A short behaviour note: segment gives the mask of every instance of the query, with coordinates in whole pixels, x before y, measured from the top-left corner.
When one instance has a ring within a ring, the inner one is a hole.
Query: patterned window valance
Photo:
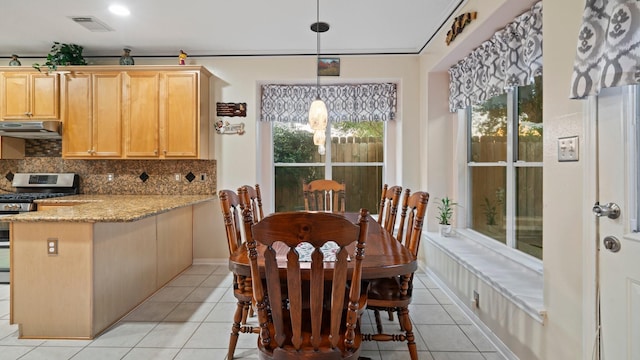
[[[503,29],[497,32],[488,40],[483,43],[470,54],[449,69],[450,81],[450,91],[449,108],[452,113],[473,104],[479,104],[514,87],[531,84],[534,77],[542,74],[542,35],[543,31],[542,20],[542,1],[539,1],[528,11],[520,15]]]
[[[574,61],[570,98],[583,98],[590,95],[597,95],[602,88],[636,84],[640,84],[640,0],[587,0],[583,16],[583,22],[579,32],[575,62]]]
[[[329,121],[334,122],[349,121],[353,122],[368,121],[386,121],[395,119],[397,98],[397,86],[393,83],[373,83],[369,84],[355,84],[321,85],[320,90],[320,97],[327,105]],[[308,113],[311,102],[316,99],[316,85],[277,85],[271,84],[262,86],[261,115],[260,121],[296,122],[305,124],[308,120]]]

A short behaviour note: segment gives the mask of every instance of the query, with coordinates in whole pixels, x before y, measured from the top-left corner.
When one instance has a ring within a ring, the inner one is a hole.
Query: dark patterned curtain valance
[[[329,121],[334,122],[349,121],[353,122],[368,121],[386,121],[395,119],[397,98],[397,86],[393,83],[373,83],[369,84],[355,84],[321,85],[320,90],[320,97],[327,105]],[[305,124],[308,120],[308,113],[311,102],[316,99],[316,85],[274,85],[262,85],[261,114],[260,121],[296,122]]]
[[[543,32],[542,19],[542,1],[539,1],[528,11],[520,15],[503,29],[497,32],[488,40],[483,43],[470,54],[449,69],[450,81],[450,89],[449,108],[452,113],[473,104],[479,104],[514,87],[531,84],[534,77],[542,74],[542,36]]]
[[[583,16],[583,22],[578,35],[576,58],[574,62],[570,98],[583,98],[590,95],[597,95],[602,88],[636,84],[640,84],[640,0],[587,0]]]

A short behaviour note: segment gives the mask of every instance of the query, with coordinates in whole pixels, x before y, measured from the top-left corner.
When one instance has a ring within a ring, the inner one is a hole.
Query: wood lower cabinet
[[[127,71],[125,75],[125,109],[124,113],[125,135],[125,158],[196,159],[209,159],[209,153],[209,74],[196,70],[181,71]]]
[[[190,266],[192,262],[192,205],[131,222],[11,222],[11,256],[12,260],[11,299],[11,323],[20,325],[20,338],[41,338],[92,339],[125,315],[173,278]],[[57,240],[58,252],[54,255],[48,254],[45,246],[51,238]]]
[[[189,267],[193,261],[193,228],[192,223],[193,215],[193,211],[191,207],[185,207],[170,212],[157,215],[157,287],[159,288],[170,281],[176,274]]]
[[[62,156],[68,158],[122,158],[122,72],[94,72],[88,73],[76,72],[64,73],[63,78],[62,94],[63,102],[63,116],[64,122],[63,129]]]
[[[5,120],[60,119],[59,108],[60,95],[59,86],[59,75],[56,73],[27,72],[23,71],[0,71],[0,82],[1,118]]]

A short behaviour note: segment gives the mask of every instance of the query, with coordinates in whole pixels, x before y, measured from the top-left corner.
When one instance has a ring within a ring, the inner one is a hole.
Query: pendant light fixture
[[[317,0],[317,17],[316,22],[311,25],[311,30],[316,33],[317,41],[316,75],[317,80],[316,85],[316,98],[312,103],[309,110],[309,124],[311,128],[317,132],[320,131],[324,132],[327,126],[327,121],[328,117],[327,108],[324,102],[320,98],[320,80],[317,68],[320,57],[320,33],[325,32],[329,30],[329,23],[319,21],[319,0]],[[315,139],[324,139],[324,136],[321,137],[314,134],[314,143],[319,146],[322,145],[324,149],[324,141],[320,144],[316,143]]]

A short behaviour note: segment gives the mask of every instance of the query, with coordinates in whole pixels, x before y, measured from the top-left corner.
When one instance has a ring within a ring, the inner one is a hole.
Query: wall
[[[591,358],[590,348],[593,344],[593,334],[588,329],[591,319],[582,316],[589,313],[589,301],[583,301],[583,285],[593,279],[584,278],[582,258],[594,255],[584,254],[582,226],[584,209],[592,207],[584,197],[583,172],[585,162],[557,163],[557,137],[578,135],[583,142],[583,102],[568,98],[572,66],[584,0],[546,1],[543,4],[544,42],[544,156],[543,193],[544,249],[543,258],[545,323],[539,324],[489,287],[474,274],[427,242],[422,249],[427,264],[460,299],[462,304],[468,306],[472,288],[481,289],[491,304],[475,313],[515,355],[522,359],[580,359]],[[429,189],[432,199],[446,195],[457,197],[456,190],[465,184],[458,177],[457,158],[465,156],[463,138],[457,128],[456,115],[448,113],[446,102],[448,83],[447,69],[516,16],[531,6],[535,1],[505,0],[469,0],[455,15],[478,10],[478,17],[447,47],[444,42],[447,29],[443,29],[421,56],[421,91],[425,100],[421,104],[421,132],[426,138],[420,149],[421,156],[428,165],[422,172],[422,187]],[[456,221],[463,227],[465,223],[464,209],[459,209]],[[436,221],[428,216],[427,230],[436,231]]]

